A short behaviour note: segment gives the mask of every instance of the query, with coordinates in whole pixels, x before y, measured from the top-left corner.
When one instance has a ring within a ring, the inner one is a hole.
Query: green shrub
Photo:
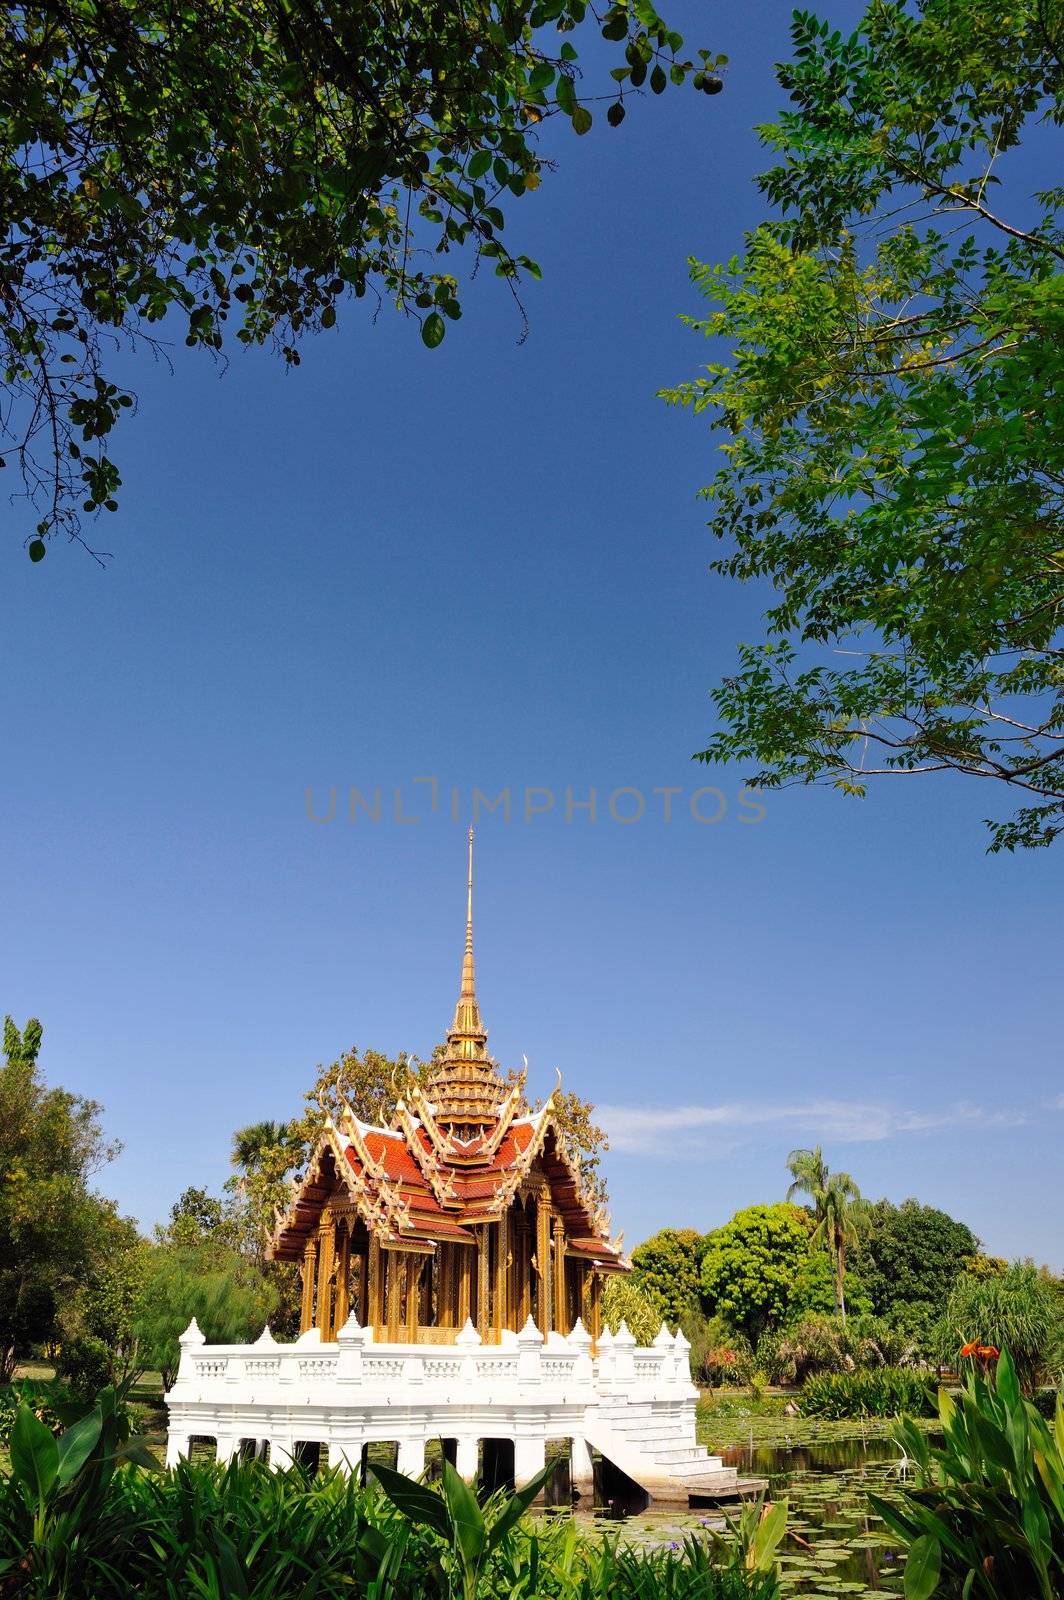
[[[962,1275],[952,1292],[938,1334],[938,1359],[955,1368],[962,1348],[972,1341],[1002,1350],[1007,1348],[1022,1388],[1030,1395],[1040,1382],[1056,1379],[1064,1330],[1064,1306],[1054,1283],[1030,1263],[1014,1263],[1004,1273],[988,1277]]]
[[[774,1382],[803,1384],[810,1376],[824,1372],[847,1372],[853,1370],[855,1363],[851,1350],[853,1342],[848,1336],[846,1328],[836,1316],[817,1313],[805,1313],[781,1332],[764,1335],[758,1345],[757,1360]]]
[[[628,1276],[611,1275],[602,1295],[602,1323],[614,1335],[623,1320],[638,1344],[645,1346],[651,1344],[662,1326],[662,1317],[637,1285]]]
[[[932,1446],[926,1435],[909,1420],[899,1425],[895,1438],[915,1468],[915,1485],[902,1489],[900,1502],[871,1499],[882,1520],[908,1547],[904,1586],[908,1600],[929,1600],[932,1594],[987,1600],[1058,1600],[1064,1592],[1064,1405],[1058,1400],[1052,1428],[1023,1396],[1009,1352],[1003,1351],[995,1373],[986,1376],[970,1371],[958,1400],[940,1389],[938,1404],[943,1436],[942,1446]]]
[[[882,1367],[874,1370],[861,1370],[845,1373],[822,1373],[810,1378],[802,1389],[800,1402],[802,1414],[831,1420],[856,1417],[886,1417],[904,1414],[929,1415],[933,1413],[930,1387],[926,1378],[911,1369]]]
[[[54,1379],[48,1380],[22,1379],[0,1387],[0,1444],[7,1446],[14,1421],[21,1405],[26,1405],[53,1434],[59,1431],[65,1419],[63,1414],[69,1405],[70,1397],[63,1384]]]

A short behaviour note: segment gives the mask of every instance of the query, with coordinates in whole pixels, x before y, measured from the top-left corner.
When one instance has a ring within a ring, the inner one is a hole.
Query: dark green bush
[[[11,1429],[20,1405],[25,1404],[52,1433],[58,1432],[64,1421],[70,1419],[62,1414],[69,1408],[70,1396],[64,1385],[56,1380],[21,1379],[0,1387],[0,1444],[7,1446]]]
[[[904,1414],[917,1416],[934,1414],[932,1386],[925,1376],[911,1369],[883,1367],[846,1373],[822,1373],[809,1378],[801,1392],[800,1404],[803,1415],[833,1419],[856,1417],[886,1417]]]

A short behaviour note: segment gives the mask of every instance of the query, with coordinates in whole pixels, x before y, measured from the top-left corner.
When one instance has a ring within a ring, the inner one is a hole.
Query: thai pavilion
[[[321,1135],[269,1247],[273,1259],[298,1263],[302,1277],[301,1333],[293,1345],[275,1341],[267,1328],[252,1346],[211,1346],[194,1321],[184,1335],[178,1376],[166,1399],[170,1416],[168,1462],[187,1453],[194,1438],[211,1437],[222,1460],[242,1449],[280,1463],[324,1446],[330,1464],[356,1468],[371,1443],[395,1442],[401,1471],[422,1472],[428,1442],[441,1439],[465,1477],[477,1474],[481,1444],[510,1451],[508,1475],[525,1482],[543,1465],[547,1441],[570,1440],[572,1482],[587,1491],[594,1449],[656,1499],[685,1500],[692,1494],[735,1494],[736,1474],[695,1443],[695,1389],[690,1381],[685,1338],[663,1326],[652,1346],[639,1349],[623,1322],[614,1334],[602,1328],[600,1306],[604,1278],[630,1269],[558,1126],[553,1095],[533,1115],[524,1110],[524,1077],[508,1087],[489,1054],[474,981],[471,829],[465,938],[459,997],[446,1044],[424,1082],[409,1087],[386,1127],[365,1123],[342,1098],[338,1120],[324,1111]]]
[[[332,1340],[353,1311],[360,1325],[387,1341],[449,1343],[469,1320],[485,1343],[498,1344],[502,1330],[518,1331],[531,1317],[539,1331],[567,1334],[581,1318],[595,1341],[600,1333],[600,1287],[605,1274],[628,1270],[618,1244],[609,1239],[606,1216],[588,1191],[558,1129],[551,1098],[535,1115],[522,1114],[523,1079],[508,1090],[490,1056],[476,993],[473,949],[471,832],[465,945],[459,996],[444,1052],[423,1089],[417,1085],[398,1103],[389,1128],[369,1126],[345,1104],[339,1127],[328,1118],[313,1158],[270,1247],[274,1259],[299,1262],[302,1274],[302,1331],[317,1327],[323,1341]]]

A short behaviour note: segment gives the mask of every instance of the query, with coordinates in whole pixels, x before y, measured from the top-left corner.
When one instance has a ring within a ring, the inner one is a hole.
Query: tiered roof
[[[344,1102],[339,1124],[328,1117],[310,1163],[274,1236],[270,1253],[277,1259],[299,1260],[327,1201],[340,1189],[371,1232],[383,1245],[430,1252],[442,1242],[475,1244],[474,1225],[498,1219],[535,1169],[549,1183],[554,1210],[564,1218],[568,1251],[616,1269],[625,1267],[619,1243],[609,1240],[607,1216],[585,1189],[578,1166],[567,1150],[554,1110],[556,1088],[540,1112],[520,1115],[523,1081],[508,1090],[486,1048],[487,1036],[476,999],[472,925],[472,833],[470,829],[467,919],[460,994],[444,1052],[423,1090],[415,1086],[408,1104],[400,1099],[389,1127],[368,1125]]]

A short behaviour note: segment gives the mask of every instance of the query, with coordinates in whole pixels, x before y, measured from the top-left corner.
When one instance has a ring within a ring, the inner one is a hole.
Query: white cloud
[[[596,1115],[609,1134],[611,1149],[617,1152],[631,1151],[694,1154],[715,1131],[727,1135],[732,1145],[756,1129],[778,1126],[791,1135],[807,1134],[821,1140],[831,1139],[843,1142],[870,1142],[955,1128],[1017,1127],[1029,1121],[1025,1111],[990,1109],[964,1101],[935,1111],[901,1108],[880,1103],[823,1098],[787,1103],[760,1103],[730,1102],[712,1106],[692,1104],[661,1108],[598,1105]]]

